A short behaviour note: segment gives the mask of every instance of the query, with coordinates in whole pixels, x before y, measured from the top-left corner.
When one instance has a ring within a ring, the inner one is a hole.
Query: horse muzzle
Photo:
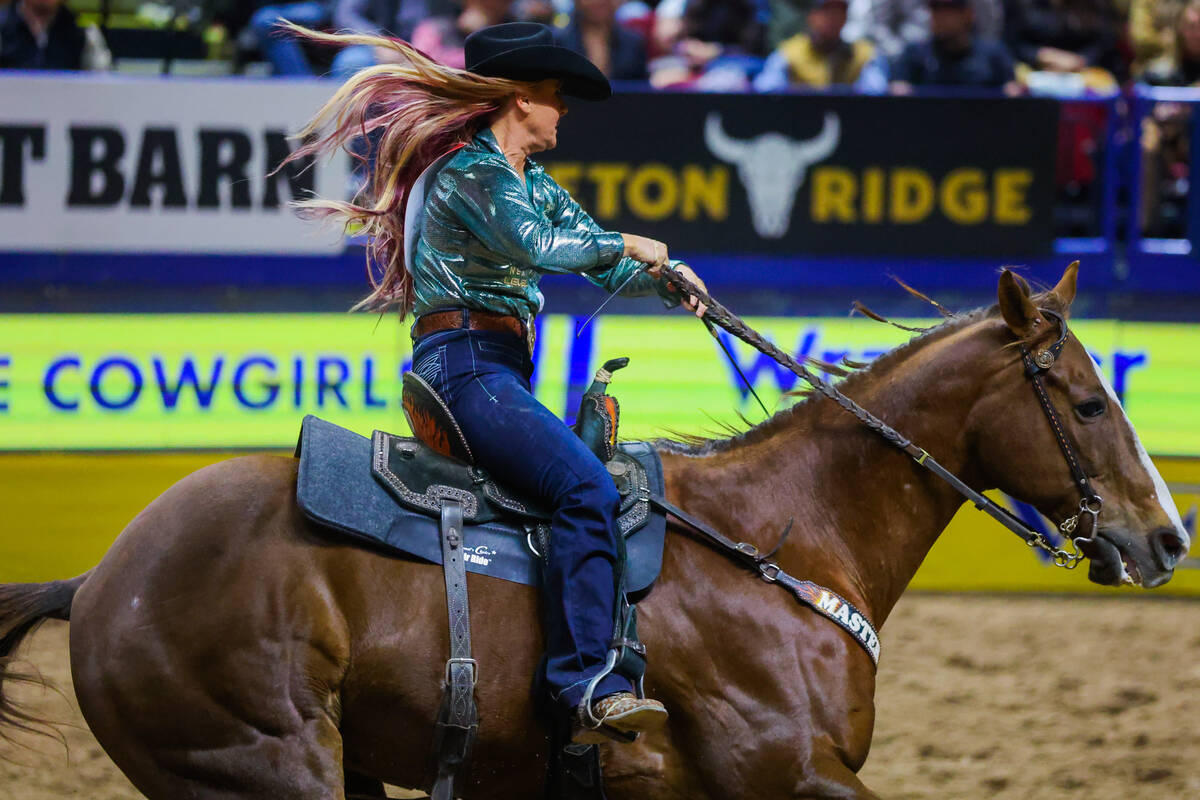
[[[1171,579],[1175,566],[1187,552],[1187,542],[1172,528],[1162,528],[1154,531],[1142,540],[1138,540],[1127,534],[1108,529],[1099,531],[1094,537],[1080,542],[1080,550],[1091,559],[1088,576],[1091,581],[1103,585],[1117,586],[1127,583],[1148,589],[1162,585]]]

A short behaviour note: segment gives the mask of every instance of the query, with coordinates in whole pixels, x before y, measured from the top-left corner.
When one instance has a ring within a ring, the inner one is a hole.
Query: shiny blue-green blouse
[[[419,315],[449,307],[480,309],[529,319],[541,309],[543,299],[537,283],[544,273],[577,273],[610,292],[644,265],[623,255],[622,234],[604,231],[537,163],[527,160],[524,181],[507,161],[490,129],[485,128],[466,146],[454,153],[431,181],[419,221],[419,235],[409,263],[415,290],[415,313]],[[643,272],[631,281],[621,294],[637,296],[657,292],[670,307],[679,301],[662,282]]]

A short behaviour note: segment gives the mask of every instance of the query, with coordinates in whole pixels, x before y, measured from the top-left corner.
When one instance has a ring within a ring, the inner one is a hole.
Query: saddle
[[[433,800],[452,800],[479,726],[474,694],[479,669],[470,652],[470,624],[465,575],[467,571],[530,585],[537,584],[551,545],[549,510],[509,489],[475,464],[470,448],[446,404],[419,376],[411,372],[404,374],[403,408],[416,438],[375,431],[371,440],[310,415],[304,419],[298,446],[297,502],[304,514],[322,526],[389,553],[442,564],[446,581],[451,644],[434,746],[436,766],[431,780]],[[662,464],[654,448],[646,442],[616,443],[620,405],[606,390],[614,372],[629,363],[627,358],[606,362],[583,397],[574,430],[605,465],[622,499],[617,524],[622,535],[618,552],[624,592],[618,610],[608,668],[631,679],[640,692],[646,651],[638,640],[634,601],[647,593],[661,569],[666,517],[651,507],[650,496],[663,494]],[[597,747],[571,744],[569,726],[555,724],[547,797],[603,799]],[[628,740],[623,733],[608,731],[615,739]]]

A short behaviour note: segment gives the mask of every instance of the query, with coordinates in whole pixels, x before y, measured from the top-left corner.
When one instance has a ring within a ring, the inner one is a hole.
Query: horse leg
[[[196,474],[174,486],[131,523],[77,593],[71,606],[71,666],[78,700],[86,721],[115,763],[150,800],[345,800],[340,693],[350,659],[348,625],[336,606],[311,549],[297,536],[290,484],[296,468],[289,461],[246,458]],[[203,508],[202,514],[173,510]],[[226,502],[212,502],[224,492]]]
[[[388,798],[383,782],[377,779],[349,771],[345,771],[344,788],[346,800],[372,800]]]
[[[880,796],[865,786],[855,773],[838,758],[831,756],[825,758],[815,757],[811,770],[811,776],[804,780],[793,795],[796,800],[881,800]]]
[[[188,723],[202,730],[204,717],[223,723],[219,737],[206,730],[202,737],[182,736],[188,742],[156,742],[147,740],[137,724],[130,722],[131,706],[92,684],[87,676],[76,682],[81,709],[101,745],[127,777],[150,800],[279,800],[346,800],[341,738],[333,720],[323,714],[303,722],[295,730],[271,730],[259,724],[221,720],[227,711],[209,706],[187,714]],[[356,797],[386,797],[386,794],[360,794]]]

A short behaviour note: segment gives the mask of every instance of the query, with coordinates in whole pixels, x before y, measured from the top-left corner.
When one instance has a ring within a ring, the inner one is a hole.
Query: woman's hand
[[[676,271],[690,282],[707,293],[707,288],[704,283],[689,266],[683,263],[680,263],[675,266]],[[683,299],[683,305],[690,310],[693,311],[698,318],[702,318],[707,309],[706,305],[700,302],[698,297],[690,295]],[[668,282],[668,290],[674,291],[676,287],[672,284]],[[650,274],[654,274],[652,270]]]
[[[668,249],[666,244],[649,238],[631,234],[622,234],[625,245],[624,256],[648,264],[647,273],[654,277],[661,277],[661,267],[669,262]],[[680,262],[675,268],[680,274],[698,287],[708,292],[706,286],[690,267]],[[696,296],[683,297],[683,305],[695,313],[697,317],[702,318],[707,308]],[[675,291],[675,287],[668,282],[668,291]]]
[[[624,244],[624,256],[628,257],[646,264],[653,268],[659,267],[668,262],[668,250],[666,245],[659,241],[637,235],[622,233]]]

